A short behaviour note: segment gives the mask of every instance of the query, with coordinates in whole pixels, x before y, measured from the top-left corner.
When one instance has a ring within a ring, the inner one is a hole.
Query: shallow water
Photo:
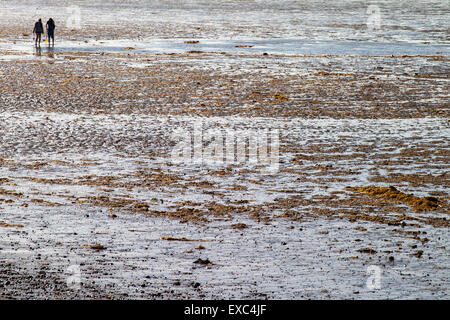
[[[158,39],[148,39],[141,41],[119,40],[83,42],[67,41],[59,41],[55,47],[42,44],[41,50],[45,52],[124,52],[143,53],[147,52],[156,53],[177,53],[191,51],[260,54],[264,53],[298,55],[306,54],[325,55],[441,55],[450,55],[450,45],[429,45],[417,43],[412,44],[406,43],[355,42],[330,40],[319,40],[311,41],[296,39],[241,40],[221,40],[199,39],[197,44],[184,43],[189,39],[176,40]],[[11,50],[28,53],[36,52],[36,48],[23,41],[12,46],[8,43],[0,43],[0,49]]]
[[[34,20],[41,17],[45,20],[50,16],[54,17],[59,28],[66,26],[75,12],[70,7],[76,5],[80,14],[77,18],[82,28],[92,26],[114,26],[119,34],[124,28],[130,38],[185,38],[195,36],[200,38],[231,39],[257,39],[294,38],[306,40],[376,41],[383,42],[406,42],[449,43],[449,34],[450,8],[447,0],[383,1],[372,4],[362,0],[345,1],[291,0],[270,1],[266,0],[208,0],[163,0],[153,1],[139,0],[117,1],[107,0],[85,1],[63,1],[49,0],[25,1],[2,0],[0,13],[3,20],[9,24],[28,24],[32,30]],[[374,22],[374,17],[380,21],[380,29]],[[148,34],[140,34],[139,29],[145,30]],[[88,39],[96,34],[84,34]],[[369,5],[376,5],[375,10],[369,9]],[[112,37],[123,36],[111,33]],[[376,29],[368,27],[375,25]]]
[[[182,52],[191,50],[229,52],[301,54],[410,55],[449,55],[449,32],[450,10],[447,0],[422,1],[381,1],[374,12],[366,1],[294,1],[290,0],[276,1],[259,0],[255,1],[168,1],[164,0],[156,1],[130,0],[125,2],[111,1],[18,1],[2,0],[0,10],[1,24],[7,28],[0,32],[1,49],[19,51],[29,54],[32,50],[31,29],[36,18],[43,18],[44,24],[50,15],[57,21],[56,51],[121,52],[128,47],[136,48],[134,52]],[[199,40],[199,44],[186,44],[183,40]],[[380,21],[375,26],[373,21]]]

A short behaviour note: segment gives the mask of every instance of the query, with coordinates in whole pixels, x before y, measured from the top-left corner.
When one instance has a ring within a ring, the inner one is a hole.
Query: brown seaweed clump
[[[88,245],[84,244],[86,245],[82,245],[82,247],[85,247],[90,249],[99,250],[105,250],[106,248],[106,247],[100,244]]]
[[[4,222],[0,221],[0,227],[13,227],[22,228],[25,226],[18,224],[11,224]]]
[[[417,211],[428,211],[438,209],[440,200],[435,197],[418,197],[410,194],[404,193],[398,190],[392,186],[386,187],[366,186],[364,187],[346,187],[346,189],[351,191],[370,195],[375,197],[380,198],[391,200],[406,204],[412,207]]]

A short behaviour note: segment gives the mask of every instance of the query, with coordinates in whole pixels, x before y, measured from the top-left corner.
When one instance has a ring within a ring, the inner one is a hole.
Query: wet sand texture
[[[84,10],[82,33],[64,26],[68,1],[38,0],[32,8],[24,1],[2,1],[4,15],[0,23],[0,299],[448,299],[449,285],[449,94],[448,1],[412,1],[404,11],[404,2],[382,2],[383,29],[367,31],[366,1],[209,1],[207,9],[202,1],[129,1],[120,4],[109,1],[89,1],[89,10]],[[261,165],[242,162],[197,165],[172,163],[171,154],[179,139],[173,135],[178,129],[190,136],[199,123],[204,131],[234,132],[279,130],[279,169],[269,174],[261,174]],[[57,47],[35,51],[30,44],[30,31],[23,21],[33,22],[36,8],[55,13]],[[373,265],[381,270],[381,287],[373,289],[366,285]],[[126,25],[135,31],[131,40]]]

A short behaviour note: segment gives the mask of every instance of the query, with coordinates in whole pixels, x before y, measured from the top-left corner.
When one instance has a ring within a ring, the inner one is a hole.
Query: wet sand
[[[294,39],[264,43],[241,39],[212,41],[212,30],[193,38],[188,29],[178,40],[139,41],[118,33],[118,39],[108,38],[109,28],[89,32],[98,39],[70,39],[70,29],[61,30],[61,41],[52,51],[45,46],[35,52],[25,36],[0,35],[0,298],[5,299],[381,299],[448,299],[449,187],[449,56],[444,34],[431,44],[394,44],[396,55],[390,44],[362,44],[358,53],[348,49],[359,45],[348,38],[293,45],[290,51],[282,47],[294,43]],[[271,174],[261,174],[261,167],[247,162],[216,165],[174,164],[170,155],[179,140],[173,135],[180,128],[191,134],[199,122],[205,130],[213,128],[228,131],[272,129],[279,132],[279,169]],[[368,266],[377,266],[382,272],[380,289],[367,288]],[[70,286],[67,281],[76,274],[72,270],[80,270],[80,287]],[[176,19],[166,37],[176,29]]]

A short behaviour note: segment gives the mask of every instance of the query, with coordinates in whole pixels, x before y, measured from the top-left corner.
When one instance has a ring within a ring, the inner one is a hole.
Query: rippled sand
[[[140,0],[122,4],[92,1],[82,29],[86,39],[66,28],[58,29],[57,47],[34,50],[24,27],[17,32],[14,17],[29,17],[36,9],[6,1],[4,7],[18,9],[1,24],[0,47],[0,298],[46,298],[243,299],[353,299],[446,298],[448,291],[449,194],[449,107],[448,30],[442,27],[446,13],[442,0],[425,7],[438,15],[429,24],[423,0],[413,4],[411,19],[373,34],[367,33],[362,17],[351,18],[367,8],[360,2],[333,2],[345,18],[339,25],[318,1],[282,1],[270,8],[265,1],[249,2],[228,1],[206,6],[201,2],[184,2],[177,8],[172,2],[160,1],[145,10]],[[180,141],[177,130],[193,136],[198,125],[205,131],[215,128],[223,132],[264,132],[267,128],[279,134],[278,171],[262,175],[260,164],[245,162],[174,164],[171,152]],[[64,20],[65,2],[37,1],[37,6],[46,12],[58,8],[56,19]],[[368,289],[369,265],[382,270],[381,289]],[[73,265],[80,269],[81,287],[68,287],[67,281],[73,274]],[[386,21],[401,9],[399,4],[381,12]],[[272,10],[268,21],[290,21],[283,24],[264,23],[264,10]],[[318,20],[295,20],[296,12]],[[135,38],[124,32],[131,22]],[[252,12],[247,26],[239,19]],[[116,16],[121,29],[115,33],[113,22]],[[101,13],[107,7],[112,14]],[[212,24],[211,15],[219,16]]]

